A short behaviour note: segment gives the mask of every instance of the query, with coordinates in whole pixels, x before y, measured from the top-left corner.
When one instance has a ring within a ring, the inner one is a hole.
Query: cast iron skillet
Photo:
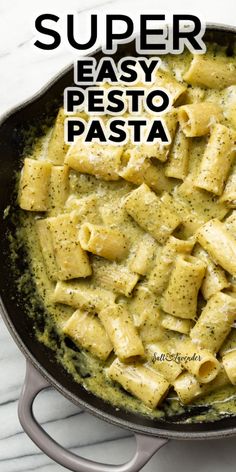
[[[159,449],[170,439],[209,439],[226,437],[236,435],[236,417],[229,417],[221,419],[213,423],[184,424],[184,418],[176,418],[176,421],[162,421],[154,420],[123,410],[118,411],[111,405],[98,398],[76,383],[73,379],[56,360],[55,353],[36,340],[33,333],[33,321],[27,314],[26,308],[17,294],[17,278],[11,263],[9,240],[6,236],[8,232],[12,230],[10,217],[3,213],[5,208],[14,201],[14,174],[20,165],[20,157],[24,148],[26,139],[29,140],[29,130],[32,123],[36,126],[36,132],[40,133],[39,126],[51,115],[55,116],[58,105],[62,102],[62,94],[65,87],[73,83],[73,71],[71,67],[58,76],[33,98],[6,115],[0,123],[0,213],[1,228],[0,249],[0,287],[1,301],[0,306],[3,318],[13,338],[25,356],[27,365],[25,381],[19,403],[19,418],[25,431],[38,447],[54,460],[63,466],[75,472],[138,472],[151,457]],[[52,386],[74,403],[106,421],[133,431],[136,435],[137,447],[134,457],[124,465],[114,465],[100,464],[77,456],[56,443],[41,427],[37,422],[32,411],[32,405],[39,392]],[[223,25],[208,25],[205,38],[227,46],[229,55],[236,38],[236,28]],[[134,55],[133,44],[127,52],[127,46],[122,45],[115,56],[117,60],[128,53]],[[98,60],[103,54],[99,51],[94,54]],[[20,264],[25,264],[24,257],[20,257]]]

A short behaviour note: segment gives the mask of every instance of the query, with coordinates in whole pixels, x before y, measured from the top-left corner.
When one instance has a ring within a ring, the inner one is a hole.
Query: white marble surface
[[[141,11],[144,1],[74,0],[67,2],[60,0],[41,0],[40,4],[31,0],[0,0],[0,115],[16,104],[29,97],[62,68],[71,62],[73,56],[63,47],[53,54],[42,54],[32,47],[33,19],[37,14],[47,11],[58,12],[65,12],[65,5],[72,10],[79,11],[82,21],[86,10],[99,9],[107,12],[115,9],[120,12],[127,12],[127,4],[130,10]],[[87,457],[97,460],[118,463],[128,458],[134,449],[134,440],[130,433],[102,422],[81,411],[57,393],[51,390],[41,394],[35,405],[36,415],[50,434],[66,446]],[[0,321],[0,472],[59,472],[66,470],[54,463],[38,450],[28,437],[23,433],[17,417],[17,403],[24,376],[25,364],[23,356],[15,345],[1,320]],[[235,449],[236,439],[205,442],[170,442],[144,467],[143,472],[168,472],[173,469],[177,471],[207,472],[234,471],[236,455]],[[202,15],[203,20],[232,24],[236,24],[235,14],[236,10],[235,0],[212,0],[204,1],[182,0],[177,3],[173,0],[145,0],[145,7],[160,12],[193,12]]]

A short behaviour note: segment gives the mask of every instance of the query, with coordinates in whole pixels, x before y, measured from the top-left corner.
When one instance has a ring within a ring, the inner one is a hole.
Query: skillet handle
[[[18,414],[20,422],[24,430],[34,443],[48,456],[56,462],[68,469],[74,472],[138,472],[161,447],[169,441],[166,439],[153,437],[145,435],[135,434],[137,447],[133,458],[124,464],[118,465],[111,465],[99,463],[78,456],[61,446],[52,438],[45,431],[38,423],[34,415],[32,407],[35,399],[41,391],[50,387],[48,382],[27,360],[26,369],[26,375],[24,384],[19,401]]]

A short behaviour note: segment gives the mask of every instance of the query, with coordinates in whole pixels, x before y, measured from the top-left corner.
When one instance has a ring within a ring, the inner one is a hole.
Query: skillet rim
[[[58,382],[38,360],[26,345],[14,325],[6,309],[0,295],[0,313],[10,334],[25,357],[33,365],[40,375],[48,381],[49,387],[53,387],[69,400],[78,406],[102,420],[115,425],[129,430],[135,433],[139,433],[169,439],[195,440],[213,439],[236,436],[236,426],[220,428],[217,424],[221,421],[211,422],[205,422],[203,425],[216,428],[204,431],[194,431],[194,427],[198,424],[191,424],[192,431],[180,431],[184,423],[178,425],[180,430],[171,430],[171,423],[163,422],[164,429],[155,428],[150,426],[137,424],[106,412],[83,400]],[[13,118],[16,113],[40,99],[66,75],[71,72],[73,68],[73,64],[65,67],[34,94],[19,104],[4,113],[0,120],[0,129],[7,120]],[[234,34],[236,39],[236,26],[216,23],[206,23],[206,32],[221,32],[227,34]],[[87,56],[92,56],[100,52],[102,48],[98,48]],[[226,423],[230,418],[225,418]],[[127,415],[131,414],[127,411]]]

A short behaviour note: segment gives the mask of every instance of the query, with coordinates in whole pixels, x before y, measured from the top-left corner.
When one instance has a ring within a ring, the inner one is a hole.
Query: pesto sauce
[[[20,223],[15,234],[10,235],[12,254],[12,265],[15,266],[19,247],[25,246],[29,265],[19,277],[18,284],[19,292],[23,293],[28,307],[29,315],[37,319],[39,303],[44,306],[44,322],[41,327],[35,325],[35,335],[39,341],[43,343],[54,351],[57,359],[78,383],[82,384],[85,388],[118,408],[138,413],[152,418],[165,419],[173,419],[178,422],[183,421],[187,423],[193,422],[214,421],[225,416],[236,415],[236,390],[234,386],[227,386],[197,400],[192,404],[186,407],[182,406],[172,390],[161,406],[154,410],[150,409],[141,402],[126,392],[119,386],[108,379],[104,372],[104,367],[108,366],[111,360],[103,362],[93,356],[88,352],[79,348],[70,340],[66,338],[62,331],[62,326],[75,310],[70,307],[51,303],[50,297],[54,286],[47,277],[36,233],[35,222],[38,216],[32,213],[22,212],[19,217]],[[186,70],[190,62],[190,55],[186,53],[182,56],[177,56],[164,59],[178,80],[178,75]],[[120,197],[128,192],[134,187],[130,184],[123,182],[121,187],[120,182],[104,182],[99,183],[101,199],[105,189],[111,190],[115,188]],[[193,157],[190,168],[190,177],[196,170],[196,163],[202,153],[202,149],[205,144],[205,138],[200,138],[192,145]],[[36,141],[32,155],[42,160],[48,142],[50,131],[45,138],[41,138]],[[84,180],[85,176],[76,177],[71,171],[70,184],[73,191],[80,198],[80,182]],[[205,98],[214,96],[217,103],[222,103],[224,99],[223,92],[201,90]],[[97,183],[96,178],[86,176],[88,194],[93,191]],[[37,291],[32,296],[33,288],[32,277]],[[201,408],[209,407],[201,414]],[[211,214],[211,202],[209,202],[209,210]],[[210,49],[214,51],[214,44]],[[196,202],[189,202],[192,206]]]

